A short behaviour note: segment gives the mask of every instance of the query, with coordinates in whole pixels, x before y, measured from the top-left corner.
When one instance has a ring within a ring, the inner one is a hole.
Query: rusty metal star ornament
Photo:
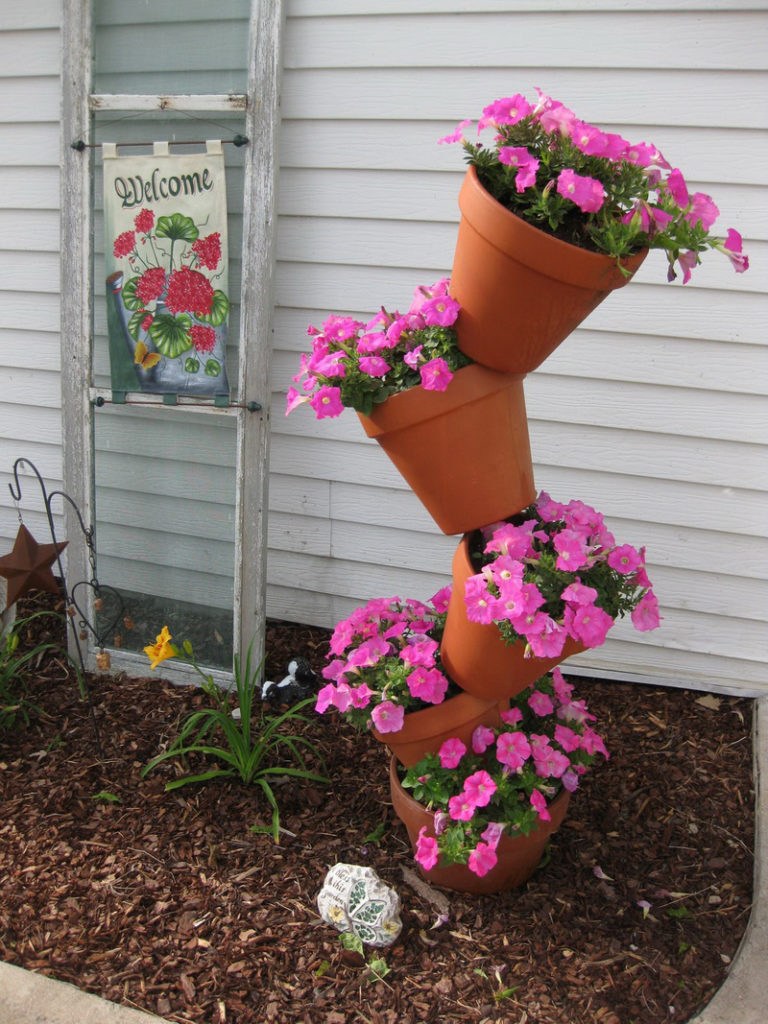
[[[11,607],[19,598],[36,589],[59,593],[60,587],[53,575],[51,567],[57,556],[67,547],[67,542],[44,544],[38,544],[25,525],[21,523],[11,552],[0,558],[0,577],[7,579],[7,590],[6,609]]]

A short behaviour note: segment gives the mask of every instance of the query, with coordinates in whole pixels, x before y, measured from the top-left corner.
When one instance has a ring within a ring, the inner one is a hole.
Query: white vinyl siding
[[[0,18],[0,534],[3,552],[9,550],[20,523],[8,489],[15,460],[25,456],[38,467],[50,491],[62,487],[61,449],[59,283],[60,5],[56,0],[38,0],[22,5],[4,5]],[[43,543],[49,538],[38,484],[25,470],[21,472],[24,521]],[[62,507],[54,502],[57,521]]]
[[[712,194],[722,213],[718,226],[742,231],[753,269],[737,277],[726,259],[711,253],[688,286],[666,284],[664,257],[652,252],[632,285],[611,296],[525,384],[537,485],[562,500],[578,496],[606,513],[618,538],[648,547],[649,568],[662,604],[663,625],[656,633],[639,634],[622,622],[607,645],[570,663],[586,672],[698,685],[767,689],[765,444],[768,439],[765,281],[768,231],[764,168],[768,157],[765,3],[371,2],[295,0],[287,6],[278,240],[268,608],[276,616],[328,625],[369,597],[393,594],[426,598],[448,580],[456,539],[442,537],[375,443],[366,439],[353,413],[317,423],[304,408],[284,418],[284,392],[307,344],[305,328],[335,311],[368,317],[382,304],[403,308],[415,287],[450,272],[458,218],[457,197],[464,169],[460,148],[438,146],[435,140],[497,97],[541,87],[586,118],[633,139],[654,141],[696,189]]]

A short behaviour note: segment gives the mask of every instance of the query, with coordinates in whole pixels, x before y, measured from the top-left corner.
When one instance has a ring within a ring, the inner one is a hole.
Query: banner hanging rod
[[[101,147],[104,143],[87,143],[82,140],[75,140],[70,145],[72,149],[81,152],[87,149],[96,149]],[[241,134],[237,134],[231,139],[227,139],[221,140],[223,144],[231,144],[238,148],[249,144],[249,138]],[[152,147],[155,141],[129,141],[116,143],[119,148],[142,147]],[[206,140],[169,140],[169,145],[174,146],[200,146],[206,144]]]

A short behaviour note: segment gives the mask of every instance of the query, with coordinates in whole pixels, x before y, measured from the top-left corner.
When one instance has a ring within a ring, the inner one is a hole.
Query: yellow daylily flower
[[[150,660],[150,668],[154,670],[163,661],[177,656],[178,652],[176,648],[171,642],[171,635],[167,626],[163,626],[162,630],[158,635],[155,643],[144,647],[144,652]]]

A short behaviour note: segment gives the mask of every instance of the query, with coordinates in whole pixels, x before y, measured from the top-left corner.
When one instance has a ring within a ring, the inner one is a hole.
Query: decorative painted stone
[[[400,915],[400,899],[395,890],[385,884],[372,868],[338,862],[327,873],[323,887],[317,898],[317,905],[321,918],[341,932],[353,932],[366,944],[379,947],[391,945],[398,937],[402,929]]]

